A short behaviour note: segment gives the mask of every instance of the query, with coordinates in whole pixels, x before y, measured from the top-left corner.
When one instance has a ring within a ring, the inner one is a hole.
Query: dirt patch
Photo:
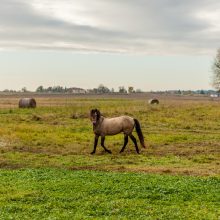
[[[193,143],[169,145],[152,146],[148,148],[148,153],[146,154],[153,156],[167,156],[172,155],[186,157],[190,157],[201,154],[220,154],[220,145],[219,145],[215,143],[203,143],[199,142],[201,143]]]
[[[21,164],[13,164],[7,161],[0,161],[0,169],[18,169],[23,168],[25,167]]]
[[[161,174],[178,175],[193,176],[216,176],[220,175],[220,173],[218,170],[190,168],[180,168],[160,167],[149,167],[151,166],[146,167],[142,168],[144,167],[131,168],[124,166],[76,166],[69,168],[72,170],[86,170],[101,171],[105,171],[110,172],[108,171],[117,172],[130,172],[141,173],[145,173],[156,174],[154,173]]]

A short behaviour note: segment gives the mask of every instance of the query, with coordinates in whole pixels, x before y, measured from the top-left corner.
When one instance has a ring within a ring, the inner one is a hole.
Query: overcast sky
[[[114,0],[0,0],[0,90],[7,88],[19,89],[25,86],[33,91],[38,85],[49,86],[58,85],[91,88],[95,87],[102,83],[109,87],[117,88],[122,85],[127,86],[132,85],[143,90],[190,89],[210,89],[211,65],[217,49],[220,45],[220,1],[216,0]]]

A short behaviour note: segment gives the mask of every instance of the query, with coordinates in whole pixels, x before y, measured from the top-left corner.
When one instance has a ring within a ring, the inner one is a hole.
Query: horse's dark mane
[[[99,110],[97,109],[96,108],[97,120],[98,122],[101,116],[101,114]]]

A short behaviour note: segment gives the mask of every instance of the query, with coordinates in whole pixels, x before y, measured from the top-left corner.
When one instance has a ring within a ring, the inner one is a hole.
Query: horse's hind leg
[[[111,154],[112,152],[105,147],[104,145],[105,137],[101,137],[101,145],[104,149],[105,151]]]
[[[120,152],[121,154],[123,152],[128,142],[128,135],[125,135],[124,138],[124,144]]]
[[[135,146],[136,150],[136,151],[139,155],[139,151],[136,139],[131,133],[129,136],[132,140]]]

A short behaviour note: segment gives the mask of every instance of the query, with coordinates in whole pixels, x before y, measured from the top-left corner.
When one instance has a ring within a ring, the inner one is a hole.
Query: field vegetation
[[[147,103],[147,99],[143,96],[137,97],[101,97],[97,96],[89,97],[80,96],[74,97],[63,96],[59,97],[41,96],[36,98],[38,106],[36,109],[17,109],[18,97],[0,97],[0,195],[0,218],[5,219],[31,219],[74,219],[84,219],[88,218],[103,219],[190,219],[218,219],[220,207],[220,107],[219,101],[196,99],[188,100],[182,99],[176,100],[160,97],[160,104],[152,106]],[[140,121],[148,148],[142,149],[140,155],[136,154],[134,147],[130,140],[124,154],[118,154],[123,144],[123,134],[106,138],[106,146],[113,151],[111,155],[105,153],[99,144],[96,155],[89,155],[93,147],[93,133],[88,113],[91,108],[98,108],[107,117],[112,117],[120,115],[129,115],[136,118]]]

